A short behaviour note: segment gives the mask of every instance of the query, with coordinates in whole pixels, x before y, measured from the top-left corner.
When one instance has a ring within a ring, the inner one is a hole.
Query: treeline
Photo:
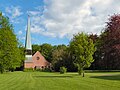
[[[59,71],[61,66],[62,67],[68,68],[67,69],[67,71],[72,72],[80,71],[79,72],[79,74],[81,74],[83,69],[86,68],[90,67],[91,63],[94,61],[92,55],[93,55],[95,51],[95,47],[93,41],[90,37],[89,35],[83,33],[79,33],[75,35],[74,36],[72,40],[71,40],[69,45],[63,45],[65,44],[60,45],[56,45],[52,46],[51,44],[47,44],[47,43],[40,45],[32,45],[33,53],[33,54],[38,51],[42,52],[41,53],[46,59],[48,61],[52,64],[52,69],[55,71]]]
[[[120,14],[116,14],[110,17],[104,30],[101,34],[100,36],[95,35],[91,35],[91,39],[92,38],[97,49],[93,56],[95,60],[92,64],[90,68],[90,69],[101,70],[120,70]]]
[[[53,46],[50,44],[44,43],[46,44],[38,45],[32,45],[32,50],[33,48],[32,52],[33,50],[33,55],[36,51],[40,51],[41,53],[46,59],[48,61],[52,64],[53,70],[58,71],[59,71],[60,67],[64,66],[65,67],[67,68],[67,71],[77,71],[77,67],[74,65],[73,61],[72,56],[69,52],[69,46],[67,46],[63,44],[61,45],[57,45]]]
[[[111,16],[108,20],[107,24],[99,36],[95,34],[95,35],[93,34],[87,35],[93,42],[95,46],[96,50],[93,56],[94,61],[89,68],[85,68],[87,69],[96,70],[120,70],[120,15],[118,14],[114,14],[116,15]],[[70,48],[70,44],[66,46],[67,45],[59,45],[53,46],[49,44],[45,43],[47,44],[37,45],[33,45],[33,50],[34,54],[38,49],[46,59],[50,62],[51,62],[55,71],[59,71],[60,67],[64,66],[66,67],[68,71],[77,71],[78,66],[74,63],[75,61],[73,55],[75,54],[70,52],[74,49],[71,47]],[[75,45],[81,44],[78,42],[78,43]],[[78,49],[80,49],[79,47]]]
[[[68,45],[57,45],[53,46],[50,44],[44,43],[46,44],[38,45],[32,45],[33,51],[33,55],[36,51],[40,51],[43,56],[52,64],[52,69],[56,71],[59,71],[61,66],[67,68],[67,72],[68,71],[74,72],[72,71],[78,71],[80,75],[82,71],[83,72],[84,69],[101,70],[120,70],[120,15],[118,14],[117,14],[110,17],[103,31],[99,36],[97,35],[92,34],[90,35],[83,32],[75,35],[73,37]],[[13,26],[9,23],[9,19],[8,18],[3,16],[1,12],[0,15],[0,72],[2,73],[5,71],[13,71],[18,67],[23,67],[24,59],[25,61],[24,47],[22,47],[19,43],[14,32]]]

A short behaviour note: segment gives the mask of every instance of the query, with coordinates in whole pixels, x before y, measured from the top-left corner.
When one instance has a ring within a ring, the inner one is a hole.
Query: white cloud
[[[42,13],[38,11],[28,11],[27,13],[32,16],[40,15]]]
[[[25,37],[24,36],[19,39],[24,40],[25,40]]]
[[[22,15],[24,13],[20,10],[22,9],[18,6],[9,6],[11,7],[6,7],[5,10],[6,14],[9,18],[11,22],[18,23],[19,23],[20,19],[18,17]]]
[[[32,12],[33,15],[32,20],[32,31],[33,33],[37,33],[48,36],[53,37],[57,37],[61,38],[66,37],[71,38],[73,34],[83,31],[87,33],[91,33],[91,32],[95,34],[100,34],[101,30],[105,27],[105,23],[108,19],[108,15],[112,15],[115,13],[119,13],[120,11],[120,4],[119,0],[114,1],[114,0],[93,0],[56,0],[44,0],[44,2],[45,4],[43,13],[41,17],[36,14],[40,14],[40,12]]]
[[[20,30],[19,32],[18,30],[18,35],[22,35],[23,32]]]
[[[11,14],[13,18],[17,17],[23,14],[21,11],[21,8],[18,6],[9,6],[11,7],[6,7],[5,11],[10,14]]]

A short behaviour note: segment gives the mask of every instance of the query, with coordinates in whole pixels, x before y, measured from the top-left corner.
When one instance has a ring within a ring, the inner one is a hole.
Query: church
[[[45,56],[41,56],[43,55],[38,51],[32,56],[32,47],[31,40],[30,27],[30,16],[28,16],[27,30],[26,33],[25,47],[26,50],[25,51],[26,56],[25,54],[24,68],[32,68],[34,69],[39,68],[37,69],[49,68],[50,67],[50,63],[43,57]]]

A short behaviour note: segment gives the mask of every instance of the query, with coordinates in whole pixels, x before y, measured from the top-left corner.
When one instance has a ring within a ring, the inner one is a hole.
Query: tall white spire
[[[26,34],[26,38],[25,47],[27,50],[32,50],[31,39],[30,26],[30,16],[28,15],[27,30]]]
[[[30,26],[30,16],[28,15],[27,29],[26,34],[25,47],[26,48],[25,53],[26,54],[25,57],[25,59],[26,57],[25,62],[33,62],[32,59],[32,50],[31,39]]]

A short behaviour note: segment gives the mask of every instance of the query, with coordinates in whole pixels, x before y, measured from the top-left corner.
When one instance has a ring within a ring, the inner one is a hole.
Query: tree
[[[120,69],[120,14],[116,14],[110,17],[108,22],[107,23],[107,24],[103,33],[101,34],[100,39],[102,42],[101,46],[102,54],[102,60],[103,62],[101,63],[105,63],[103,65],[104,69],[109,69],[109,70],[113,69],[117,70],[115,69]]]
[[[35,54],[36,52],[41,50],[41,49],[40,45],[35,44],[33,45],[32,46],[32,54]]]
[[[82,72],[84,77],[84,68],[86,68],[90,67],[91,63],[95,60],[93,60],[93,55],[92,57],[93,53],[94,55],[95,49],[93,42],[88,36],[87,34],[81,33],[76,34],[78,35],[74,35],[74,36],[70,43],[70,49],[73,56],[74,61],[78,67],[78,72],[80,76]]]
[[[104,63],[101,62],[103,62],[102,57],[102,49],[101,51],[102,41],[100,40],[100,36],[99,36],[95,34],[91,34],[90,33],[89,38],[92,39],[95,46],[96,50],[93,56],[94,61],[91,65],[89,69],[96,70],[100,70],[104,68],[102,67]]]
[[[9,19],[8,18],[3,16],[1,12],[0,15],[0,70],[2,74],[4,71],[5,70],[9,70],[13,71],[16,67],[19,67],[21,62],[21,58],[20,51],[18,47],[18,42],[15,34],[14,33],[12,25],[9,23]]]
[[[21,44],[19,42],[18,47],[20,51],[20,61],[21,59],[20,67],[16,67],[19,69],[17,70],[23,70],[24,69],[24,65],[25,55],[25,47]]]
[[[75,64],[73,59],[72,58],[72,53],[69,51],[71,51],[69,47],[70,46],[68,46],[63,55],[64,61],[64,65],[67,69],[67,71],[72,72],[76,72],[77,70],[77,66]]]
[[[54,49],[52,53],[52,64],[55,71],[59,71],[60,67],[65,66],[65,59],[67,58],[64,58],[68,56],[65,56],[66,52],[66,48],[68,48],[64,45],[57,45],[59,46],[54,46]]]
[[[51,61],[52,55],[52,50],[53,48],[51,44],[48,44],[47,43],[40,45],[41,49],[40,50],[41,54],[45,57],[47,61],[51,62],[52,60]]]

